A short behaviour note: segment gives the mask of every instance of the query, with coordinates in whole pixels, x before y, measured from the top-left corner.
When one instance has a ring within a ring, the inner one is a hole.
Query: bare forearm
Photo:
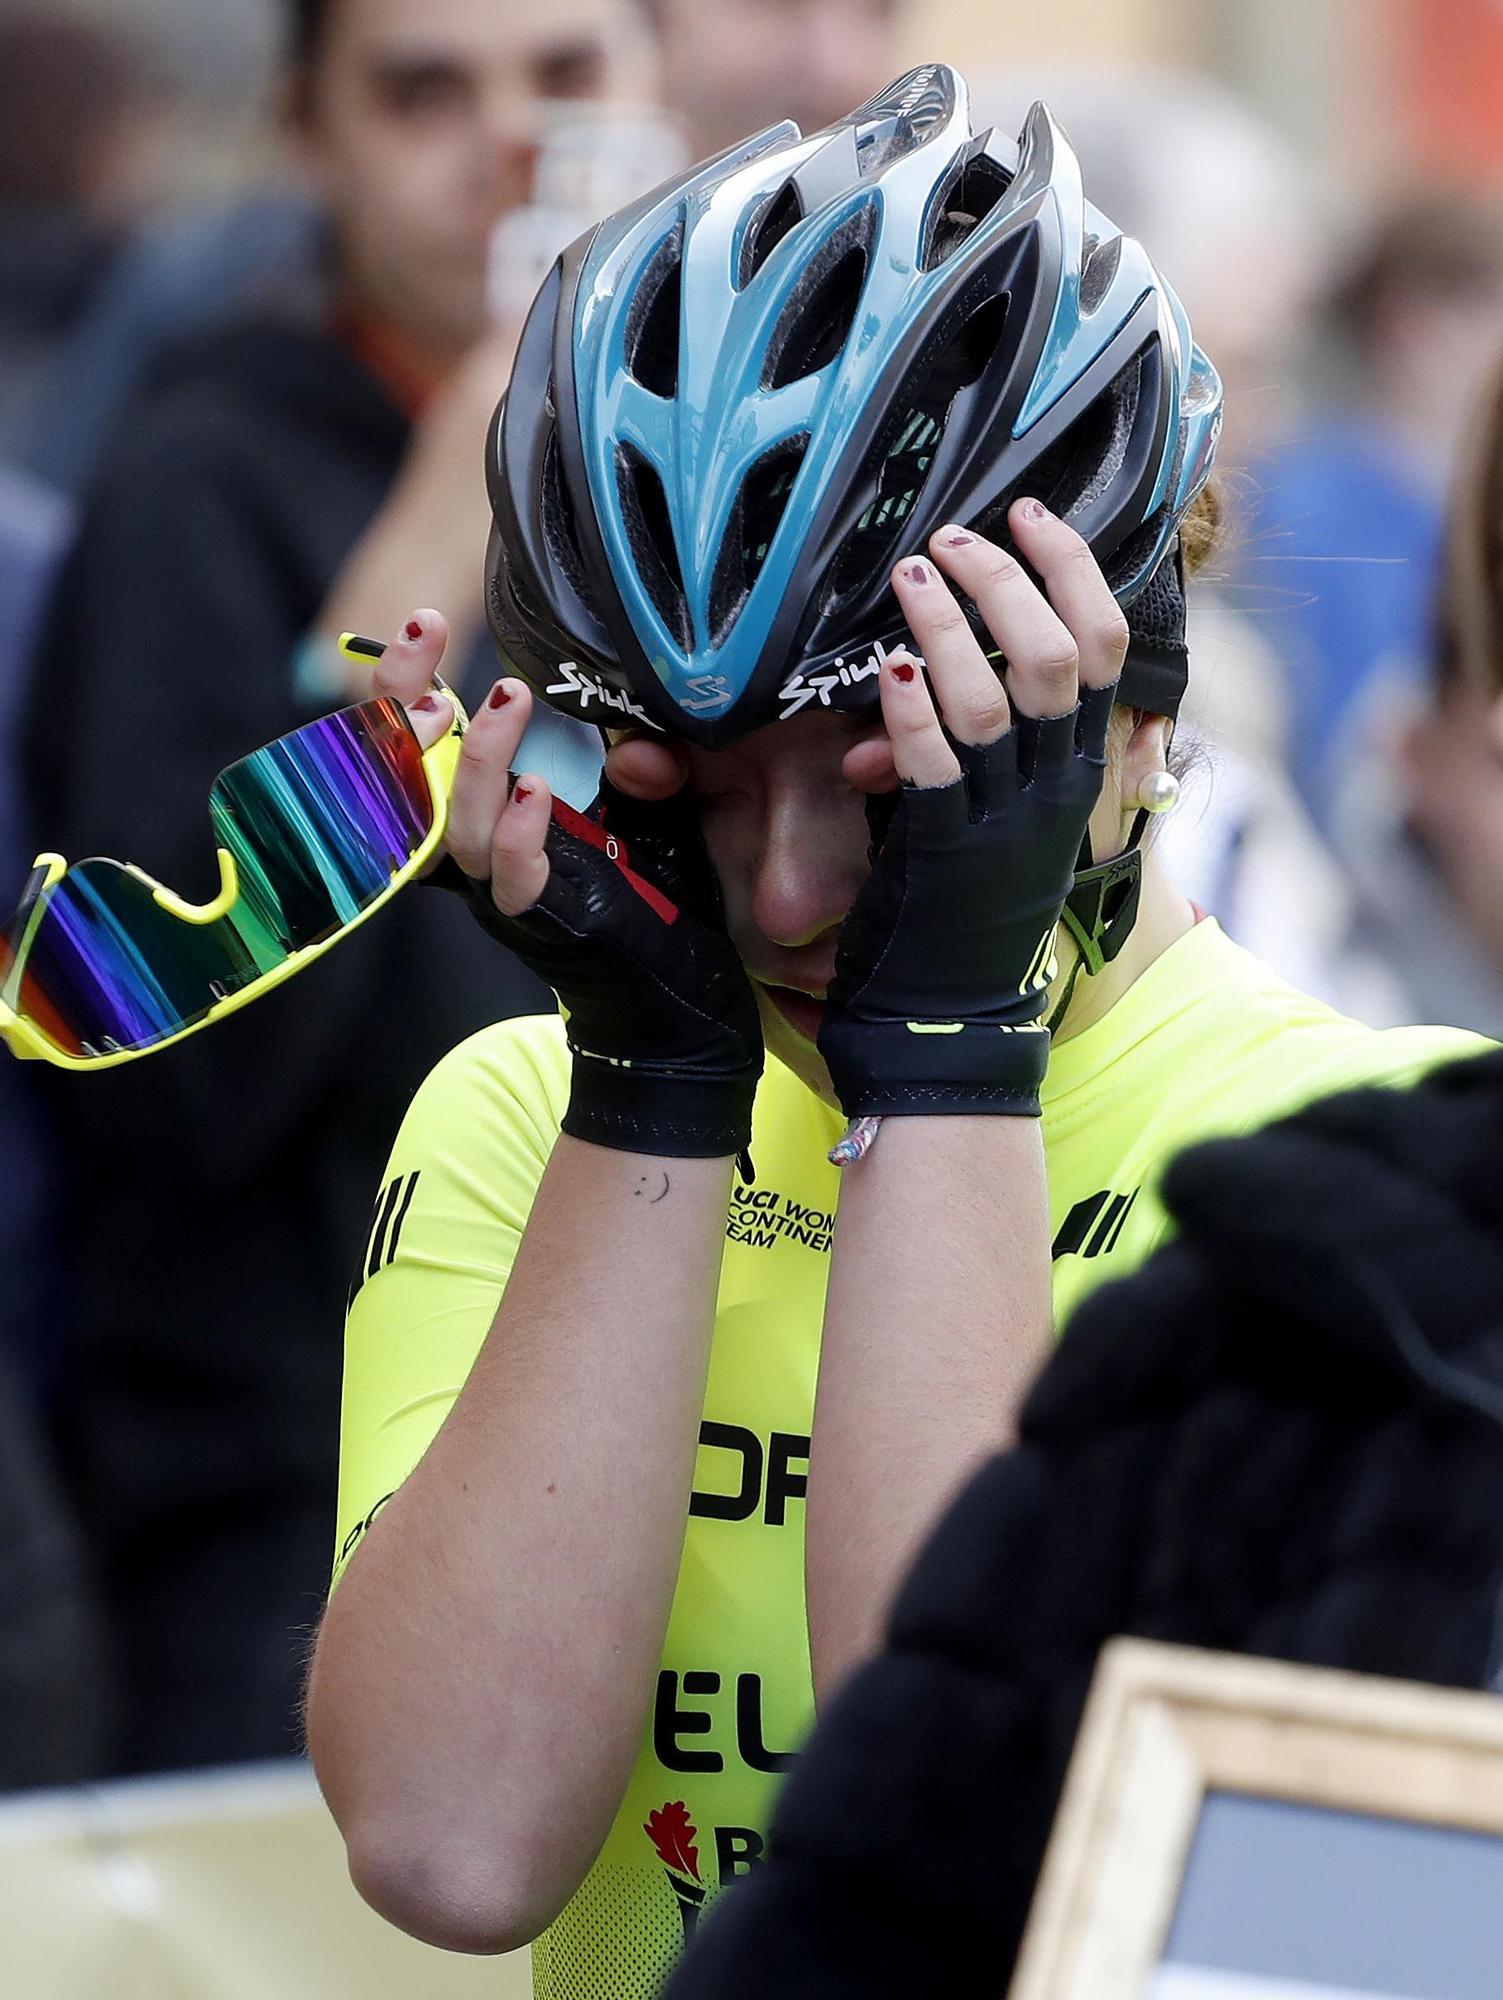
[[[845,1173],[836,1231],[811,1446],[806,1549],[808,1612],[816,1693],[823,1699],[856,1661],[875,1648],[897,1584],[946,1503],[978,1463],[1011,1440],[1021,1399],[1045,1352],[1051,1327],[1048,1209],[1041,1140],[1033,1119],[889,1119],[868,1157]]]
[[[513,336],[500,328],[475,348],[415,428],[404,463],[383,505],[344,563],[314,624],[315,632],[331,642],[343,631],[399,632],[414,605],[443,607],[449,616],[451,671],[457,675],[483,616],[482,579],[489,511],[484,472],[484,443],[492,413],[510,372]],[[365,694],[358,672],[351,679],[352,696]]]
[[[481,1882],[523,1867],[517,1905],[544,1917],[581,1879],[616,1809],[641,1737],[677,1574],[704,1392],[730,1165],[619,1154],[561,1138],[543,1181],[496,1323],[443,1429],[407,1484],[373,1524],[324,1620],[310,1692],[310,1738],[321,1782],[352,1849],[399,1851],[432,1851]]]
[[[414,606],[442,605],[449,608],[450,656],[458,673],[480,626],[482,613],[477,583],[483,566],[484,527],[468,516],[457,520],[443,493],[429,493],[409,472],[400,482],[346,559],[312,625],[312,636],[322,641],[325,656],[343,675],[348,700],[370,698],[370,669],[363,664],[341,660],[334,645],[342,632],[382,633],[402,631]]]
[[[414,604],[446,606],[452,633],[452,658],[461,663],[481,619],[479,586],[486,542],[484,518],[473,508],[459,518],[420,487],[400,484],[350,553],[334,581],[313,629],[331,642],[343,631],[400,632]],[[352,694],[365,694],[359,670],[352,669]]]

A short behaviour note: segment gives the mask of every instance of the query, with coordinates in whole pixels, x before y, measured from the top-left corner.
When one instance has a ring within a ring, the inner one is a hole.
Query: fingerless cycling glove
[[[571,1095],[561,1128],[572,1136],[619,1150],[688,1158],[743,1154],[750,1138],[753,1099],[764,1061],[760,1024],[748,980],[724,928],[718,886],[700,835],[695,807],[681,795],[664,802],[635,801],[605,781],[588,816],[556,800],[546,841],[549,877],[538,903],[516,917],[497,910],[488,883],[467,879],[451,861],[442,869],[443,886],[461,889],[483,927],[552,987],[560,1002],[573,1059]]]
[[[1044,1021],[1057,926],[1104,773],[1106,736],[1114,689],[1083,689],[1077,710],[1056,719],[1017,718],[1008,733],[987,747],[953,746],[963,770],[953,785],[935,789],[902,788],[873,867],[842,928],[819,1046],[847,1117],[933,1113],[1038,1114],[1051,1041]]]

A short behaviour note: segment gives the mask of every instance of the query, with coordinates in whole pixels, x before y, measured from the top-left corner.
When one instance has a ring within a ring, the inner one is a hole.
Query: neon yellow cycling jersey
[[[757,1101],[752,1149],[757,1181],[733,1186],[700,1445],[682,1563],[646,1734],[623,1804],[597,1863],[563,1914],[533,1949],[536,1992],[546,2000],[648,2000],[709,1902],[760,1858],[778,1782],[813,1716],[803,1589],[803,1504],[818,1353],[838,1176],[825,1157],[843,1122],[778,1063],[770,1062]],[[1161,955],[1101,1021],[1055,1048],[1043,1098],[1058,1322],[1097,1284],[1134,1269],[1167,1232],[1154,1181],[1170,1158],[1193,1139],[1255,1127],[1315,1097],[1362,1082],[1405,1082],[1433,1064],[1490,1046],[1455,1030],[1363,1028],[1288,988],[1206,919]],[[536,1016],[494,1026],[450,1053],[419,1092],[396,1143],[348,1318],[336,1577],[371,1519],[420,1458],[456,1396],[490,1326],[567,1099],[569,1059],[559,1021]]]

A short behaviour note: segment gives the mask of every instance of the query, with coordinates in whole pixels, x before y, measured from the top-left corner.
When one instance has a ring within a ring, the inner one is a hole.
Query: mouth
[[[811,1044],[815,1045],[825,1012],[825,998],[804,991],[763,981],[760,983],[765,994],[796,1033]]]

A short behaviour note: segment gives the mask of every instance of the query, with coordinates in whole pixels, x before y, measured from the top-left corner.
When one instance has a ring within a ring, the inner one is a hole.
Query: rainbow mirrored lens
[[[188,921],[161,903],[148,879],[109,860],[74,864],[29,912],[24,906],[0,962],[20,954],[19,976],[7,980],[7,1003],[63,1053],[88,1057],[147,1047],[198,1022],[221,1002],[283,965],[292,954],[325,941],[350,924],[385,891],[432,830],[434,810],[421,750],[399,705],[382,699],[324,718],[249,756],[220,775],[210,795],[215,842],[232,856],[238,873],[238,897],[225,914],[205,923]]]

